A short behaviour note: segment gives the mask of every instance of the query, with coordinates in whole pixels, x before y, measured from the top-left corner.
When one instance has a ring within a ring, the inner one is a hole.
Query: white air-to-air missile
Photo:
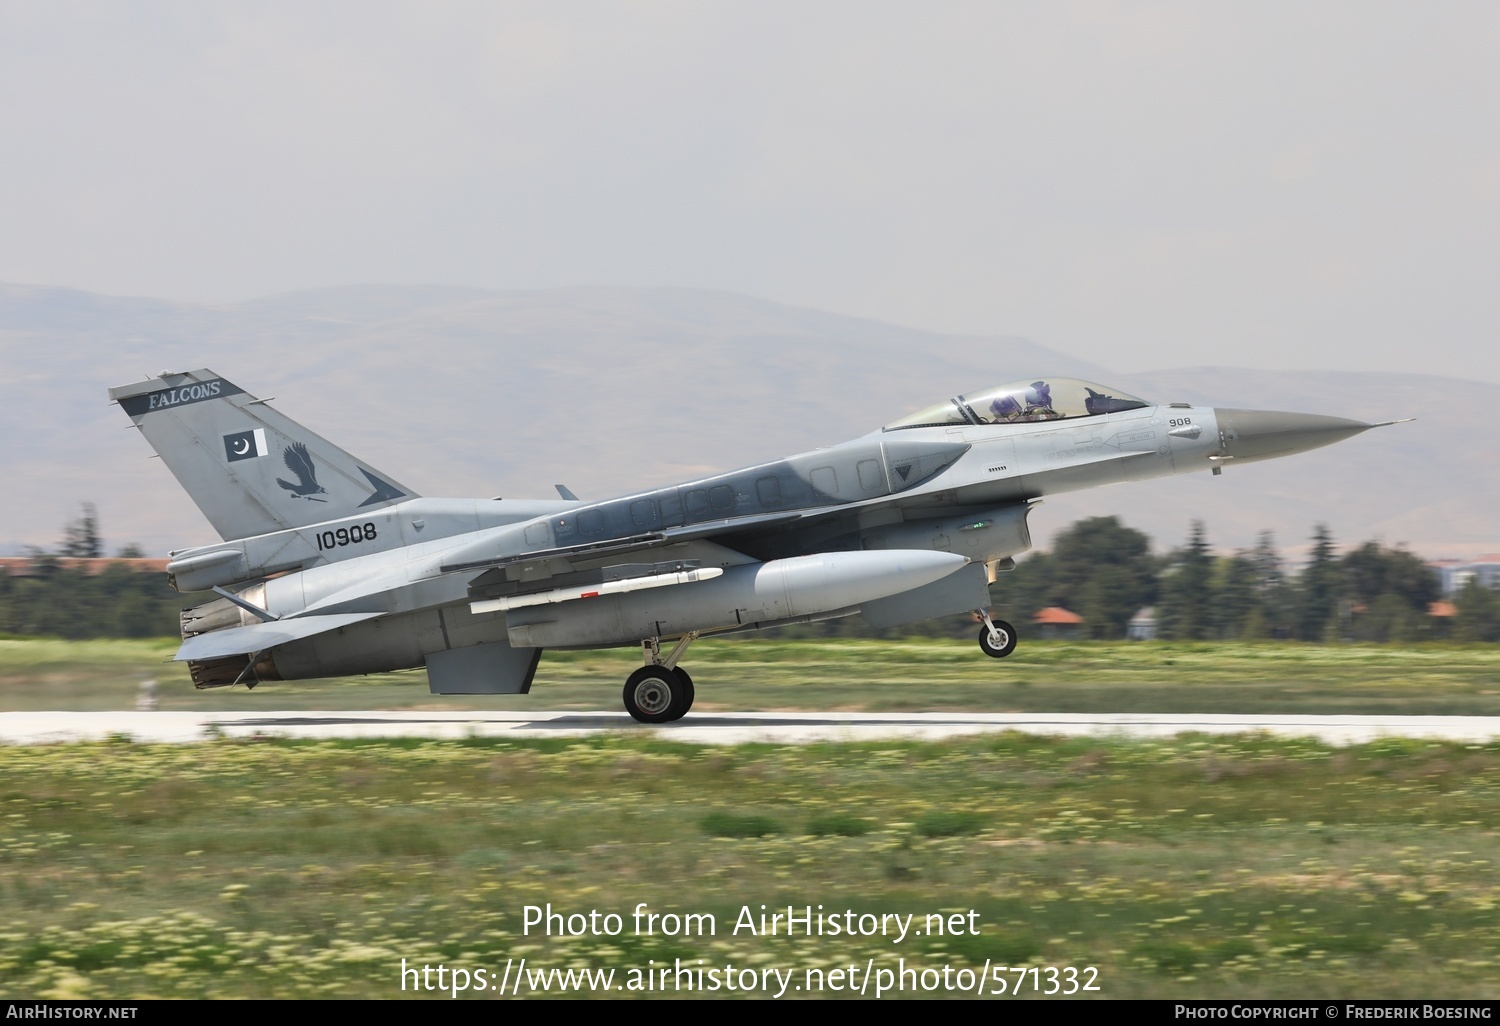
[[[225,541],[172,553],[168,571],[178,591],[212,590],[221,597],[182,613],[182,659],[199,688],[426,667],[434,694],[528,693],[543,649],[642,646],[644,664],[625,683],[624,706],[639,721],[657,723],[678,719],[691,707],[695,686],[678,660],[698,637],[853,615],[881,628],[968,611],[977,616],[981,649],[999,658],[1014,650],[1015,628],[989,615],[989,582],[1030,544],[1027,515],[1044,495],[1286,456],[1336,442],[1378,425],[1321,415],[1159,405],[1084,381],[1049,377],[956,396],[847,443],[723,474],[599,502],[583,502],[559,485],[560,500],[424,499],[209,370],[169,374],[109,390]]]

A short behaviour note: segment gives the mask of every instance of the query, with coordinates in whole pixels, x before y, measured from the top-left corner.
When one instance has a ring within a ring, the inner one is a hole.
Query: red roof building
[[[1060,607],[1046,607],[1033,615],[1032,622],[1038,630],[1038,635],[1043,638],[1054,639],[1075,639],[1080,636],[1083,630],[1083,618],[1077,614]]]

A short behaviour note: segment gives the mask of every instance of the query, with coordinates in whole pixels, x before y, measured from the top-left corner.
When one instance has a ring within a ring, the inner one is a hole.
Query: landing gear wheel
[[[1015,648],[1018,640],[1013,626],[1004,620],[992,620],[994,631],[987,625],[982,626],[979,635],[979,645],[985,654],[994,658],[1002,658],[1009,655]]]
[[[680,704],[674,704],[669,720],[676,720],[681,718],[691,709],[695,696],[695,690],[693,680],[683,667],[676,667],[673,672],[677,674],[683,686],[683,695]]]
[[[636,670],[628,678],[623,691],[623,701],[627,712],[637,721],[645,723],[664,723],[682,715],[690,701],[685,682],[678,672],[658,665],[648,665]]]

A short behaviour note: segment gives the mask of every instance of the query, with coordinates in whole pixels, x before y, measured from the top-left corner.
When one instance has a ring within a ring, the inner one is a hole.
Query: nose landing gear
[[[623,700],[626,711],[639,722],[656,724],[674,721],[685,715],[694,703],[695,691],[692,679],[686,671],[676,666],[677,661],[699,634],[692,632],[681,638],[665,658],[661,657],[659,637],[642,641],[645,665],[631,674],[624,687]]]
[[[1003,658],[1015,650],[1018,641],[1015,629],[1010,623],[1002,620],[992,620],[987,610],[981,610],[976,612],[983,623],[979,635],[979,646],[985,654],[994,658]]]

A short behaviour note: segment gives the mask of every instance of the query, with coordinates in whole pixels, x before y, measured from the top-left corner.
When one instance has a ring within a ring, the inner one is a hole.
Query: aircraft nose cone
[[[1375,425],[1359,421],[1323,415],[1255,410],[1216,409],[1215,414],[1223,443],[1224,454],[1239,463],[1267,459],[1303,452],[1340,441],[1369,429]]]

